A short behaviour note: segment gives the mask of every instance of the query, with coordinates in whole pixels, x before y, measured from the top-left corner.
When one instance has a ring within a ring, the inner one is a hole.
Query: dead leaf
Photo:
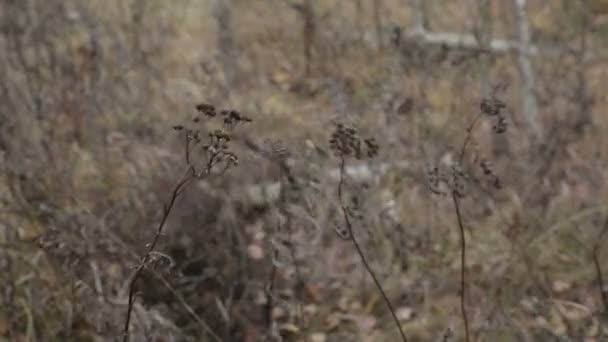
[[[553,282],[553,289],[556,293],[560,293],[566,291],[571,288],[571,283],[564,281],[561,280],[557,280]]]
[[[354,301],[350,303],[350,312],[361,312],[362,308],[363,308],[362,304],[358,301]]]
[[[271,79],[272,77],[272,82],[278,86],[283,90],[288,90],[289,86],[289,82],[290,83],[292,78],[290,74],[284,71],[277,71],[272,74]]]
[[[364,314],[337,314],[338,319],[341,321],[349,321],[355,323],[360,331],[363,333],[368,333],[377,325],[377,320],[375,316]]]
[[[286,316],[285,310],[280,307],[276,306],[275,306],[272,311],[272,317],[274,320],[278,320]]]
[[[283,333],[297,334],[300,330],[297,326],[291,323],[284,323],[286,324],[282,324],[278,327],[282,334]]]
[[[40,223],[34,220],[26,219],[28,220],[24,220],[18,228],[17,231],[20,241],[33,241],[37,239],[43,235],[44,229],[40,224]]]
[[[321,332],[317,332],[310,335],[310,341],[313,342],[324,342],[327,340],[327,336],[323,333]]]
[[[556,307],[560,314],[565,318],[571,321],[577,321],[585,319],[592,315],[592,310],[589,308],[581,304],[569,301],[561,300],[555,300]]]
[[[308,304],[303,307],[303,313],[308,316],[313,316],[317,313],[318,309],[316,305],[314,304]]]
[[[256,293],[254,301],[255,303],[255,304],[260,306],[265,305],[268,303],[268,297],[264,291],[260,290]]]
[[[339,299],[337,305],[340,310],[344,312],[346,312],[348,311],[349,303],[350,299],[348,297],[344,296]]]
[[[262,260],[264,257],[264,252],[262,248],[258,245],[252,244],[247,247],[247,252],[249,257],[253,260]]]
[[[408,307],[402,307],[398,309],[397,310],[395,313],[398,319],[403,321],[407,321],[413,318],[413,313],[414,313],[412,308]]]

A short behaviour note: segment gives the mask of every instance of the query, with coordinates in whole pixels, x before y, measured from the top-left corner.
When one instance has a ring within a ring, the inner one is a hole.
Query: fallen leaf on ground
[[[318,332],[310,335],[310,341],[313,342],[325,342],[327,339],[327,337],[324,333]]]
[[[258,245],[252,244],[247,247],[247,252],[249,257],[254,260],[260,260],[264,258],[264,254],[263,249]]]
[[[410,320],[413,316],[413,309],[412,309],[408,307],[402,307],[398,309],[395,314],[399,320],[406,321]]]

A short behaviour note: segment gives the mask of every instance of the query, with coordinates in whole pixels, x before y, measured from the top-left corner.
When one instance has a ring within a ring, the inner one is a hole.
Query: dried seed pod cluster
[[[497,122],[493,125],[493,129],[495,133],[500,134],[506,132],[507,128],[507,122],[505,112],[507,108],[506,104],[502,101],[494,96],[492,96],[483,99],[480,103],[480,109],[482,113],[488,116],[492,117],[496,117]]]
[[[217,110],[213,105],[202,103],[195,107],[199,114],[193,118],[191,127],[180,125],[173,126],[173,129],[184,134],[186,142],[186,161],[189,166],[195,167],[191,158],[193,151],[200,151],[204,161],[204,167],[199,171],[195,173],[200,176],[207,174],[217,165],[221,164],[224,166],[222,172],[233,166],[238,165],[238,156],[230,149],[231,135],[232,130],[238,125],[251,122],[252,119],[234,110]],[[207,139],[203,140],[204,132],[200,125],[203,119],[210,120],[220,120],[222,127],[207,133]]]
[[[378,154],[379,150],[379,146],[374,137],[368,138],[361,138],[355,128],[347,126],[341,123],[337,123],[335,129],[330,138],[329,142],[330,148],[337,157],[353,157],[357,159],[372,158]]]
[[[443,170],[438,167],[432,169],[426,174],[427,185],[430,191],[435,194],[444,195],[451,193],[461,198],[466,195],[467,185],[471,178],[478,179],[475,175],[466,173],[478,167],[481,172],[482,176],[488,180],[492,187],[496,189],[502,189],[502,184],[500,179],[493,169],[489,160],[485,157],[481,157],[476,145],[473,131],[476,127],[477,119],[483,116],[497,119],[493,126],[493,131],[498,134],[506,132],[507,128],[507,122],[506,115],[507,107],[504,102],[492,95],[484,99],[480,102],[480,109],[481,113],[466,130],[467,135],[463,144],[460,158],[458,164],[454,165],[449,170]],[[470,159],[472,163],[471,167],[466,167],[465,162],[465,154],[470,154],[473,153],[473,158]]]
[[[489,160],[484,158],[479,162],[479,166],[481,169],[483,173],[483,175],[489,179],[492,186],[496,189],[502,189],[502,184],[500,179],[496,173],[495,173],[493,168]]]
[[[467,185],[469,178],[468,176],[461,167],[456,165],[452,167],[451,172],[451,176],[448,181],[449,188],[455,195],[461,198],[465,197],[467,190]]]
[[[448,170],[445,170],[435,167],[427,172],[427,178],[426,176],[427,185],[430,191],[435,194],[445,196],[449,193],[452,193],[461,198],[465,197],[467,193],[467,185],[469,181],[468,175],[459,166],[455,165]]]
[[[351,197],[350,205],[346,206],[347,212],[348,214],[352,219],[360,221],[364,219],[364,216],[362,212],[362,205],[361,205],[359,197],[355,196]]]

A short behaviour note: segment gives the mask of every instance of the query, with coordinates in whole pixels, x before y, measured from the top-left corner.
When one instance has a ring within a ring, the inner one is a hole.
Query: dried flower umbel
[[[465,169],[465,157],[472,148],[474,151],[473,164],[481,170],[482,177],[486,178],[494,189],[502,189],[502,183],[499,177],[494,171],[489,160],[480,156],[475,146],[475,142],[473,134],[478,122],[484,117],[488,117],[496,120],[492,127],[494,133],[499,134],[506,132],[508,127],[507,120],[507,105],[493,95],[485,98],[480,103],[480,112],[466,129],[466,135],[461,148],[459,156],[458,163],[445,170],[439,167],[435,167],[428,172],[426,177],[429,190],[435,194],[442,195],[454,194],[461,198],[466,195],[466,189],[470,180],[475,178],[469,176]],[[466,170],[472,170],[471,167]]]
[[[251,122],[252,119],[234,110],[220,110],[219,113],[213,105],[203,103],[195,106],[199,114],[193,118],[191,126],[179,125],[173,126],[173,129],[183,134],[185,138],[185,153],[186,163],[195,169],[195,174],[200,177],[209,172],[218,165],[223,165],[221,172],[227,171],[230,167],[238,165],[238,156],[230,149],[231,135],[232,131],[239,125]],[[214,121],[221,123],[221,128],[205,133],[200,126],[203,122],[209,122]],[[191,154],[198,150],[203,161],[202,168],[195,166]],[[203,139],[204,135],[208,138]]]
[[[360,138],[357,131],[355,128],[345,126],[344,124],[337,123],[335,129],[330,138],[329,142],[330,148],[333,152],[335,156],[342,157],[353,157],[357,159],[370,158],[377,156],[379,149],[379,147],[374,137],[368,138]]]
[[[123,342],[127,342],[129,338],[129,329],[137,288],[137,282],[144,270],[153,268],[164,273],[170,271],[174,264],[172,259],[166,255],[155,250],[161,236],[169,215],[178,198],[192,181],[205,178],[219,167],[221,173],[238,164],[238,156],[230,149],[231,133],[238,125],[251,122],[250,118],[234,110],[222,110],[218,112],[214,106],[205,103],[195,106],[199,115],[193,118],[191,123],[172,126],[174,130],[183,135],[185,142],[185,158],[187,170],[180,180],[175,185],[170,195],[168,202],[164,205],[162,217],[151,242],[146,245],[146,250],[136,267],[129,283],[129,293],[126,317],[123,330]],[[219,119],[219,128],[207,132],[201,125],[206,122]],[[222,341],[204,322],[203,327],[212,338],[217,341]],[[193,157],[202,158],[202,165],[194,162]]]
[[[507,131],[507,123],[505,111],[507,108],[506,104],[493,95],[483,99],[480,103],[480,107],[481,113],[491,117],[495,117],[496,121],[493,127],[494,132],[498,134],[503,133]]]

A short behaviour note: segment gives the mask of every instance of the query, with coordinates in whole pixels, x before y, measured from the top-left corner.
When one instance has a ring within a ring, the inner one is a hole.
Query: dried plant
[[[593,246],[592,252],[593,262],[595,267],[597,280],[601,299],[602,299],[604,313],[608,315],[608,290],[606,287],[603,275],[601,268],[600,257],[600,246],[602,242],[605,235],[608,234],[608,218],[607,218],[600,232],[597,237],[596,241]]]
[[[1,80],[0,159],[0,340],[127,340],[269,340],[262,337],[320,340],[362,339],[353,330],[323,326],[337,310],[372,316],[370,297],[353,298],[358,278],[369,272],[391,310],[377,278],[391,295],[372,256],[375,247],[386,271],[398,268],[407,275],[397,280],[407,288],[396,311],[410,340],[490,340],[499,329],[503,339],[549,340],[544,315],[553,339],[601,339],[607,327],[608,293],[604,258],[608,222],[585,221],[600,210],[606,194],[605,101],[602,95],[606,16],[586,5],[606,0],[587,0],[547,3],[530,39],[521,27],[538,14],[539,6],[520,7],[517,16],[492,15],[509,9],[509,2],[469,1],[467,7],[455,2],[408,0],[407,20],[403,22],[403,1],[354,1],[344,6],[318,6],[311,0],[290,0],[285,3],[219,0],[191,8],[141,0],[104,3],[71,0],[5,1],[0,12]],[[238,137],[231,129],[250,120],[239,113],[205,104],[197,106],[197,116],[173,128],[180,147],[173,156],[159,146],[172,115],[200,93],[257,108],[266,114],[255,129],[271,129],[276,140],[307,136],[314,141],[326,112],[358,118],[361,130],[367,125],[382,125],[382,157],[369,161],[367,141],[344,124],[332,141],[337,164],[325,169],[328,153],[311,143],[305,151],[265,140],[268,164],[224,177],[243,157],[236,147]],[[453,114],[480,88],[485,90],[493,78],[512,78],[516,85],[499,98],[492,93],[478,103],[472,118],[459,129]],[[342,254],[321,228],[329,221],[339,221],[330,236],[363,262],[356,273],[327,272],[329,259]],[[428,190],[449,200],[429,204],[417,186],[425,184],[417,171],[446,146],[456,146],[427,175]],[[444,306],[430,312],[421,307],[453,300],[460,332],[450,329],[442,336]],[[373,178],[378,202],[359,195],[359,170]],[[572,319],[555,299],[570,301],[589,315]],[[297,314],[287,297],[305,301],[317,312]],[[396,331],[375,326],[358,334],[397,336]],[[510,115],[504,99],[521,100],[519,116]],[[456,264],[454,281],[436,281],[448,270],[445,264]],[[534,319],[517,325],[533,313],[519,304],[534,299]],[[337,181],[339,196],[325,186],[328,178]],[[523,133],[542,125],[540,140]],[[331,291],[346,282],[338,302]],[[436,227],[451,220],[450,235]],[[591,277],[571,279],[584,268]],[[472,235],[475,226],[484,227],[484,234]],[[412,317],[401,316],[401,308],[411,310]],[[249,253],[249,246],[260,248],[261,254]],[[217,42],[201,49],[201,40]],[[283,330],[286,311],[291,327]],[[500,133],[522,137],[515,142]],[[280,20],[264,20],[270,13]]]
[[[435,167],[427,173],[427,184],[430,191],[435,194],[446,196],[450,195],[455,210],[460,239],[460,307],[465,333],[466,342],[471,342],[469,323],[466,307],[466,242],[465,229],[460,200],[466,196],[468,192],[469,184],[473,178],[465,164],[465,158],[474,144],[474,131],[482,118],[487,117],[495,120],[492,127],[495,134],[504,134],[507,130],[507,105],[493,94],[480,102],[480,111],[466,128],[466,135],[460,148],[458,161],[447,170]],[[489,160],[480,156],[476,153],[472,158],[474,166],[479,167],[483,175],[488,178],[495,189],[500,189],[502,185],[500,179],[494,171]]]
[[[343,217],[344,222],[344,226],[337,225],[336,230],[337,234],[342,238],[346,240],[350,240],[355,248],[365,268],[372,278],[377,288],[389,310],[399,331],[402,341],[407,342],[407,339],[391,303],[375,273],[369,264],[361,247],[357,239],[353,228],[352,219],[361,219],[361,215],[358,207],[358,200],[355,196],[351,200],[351,205],[347,205],[344,198],[343,189],[345,184],[346,168],[347,159],[370,159],[378,155],[379,147],[374,137],[368,138],[361,138],[355,128],[347,126],[341,123],[337,123],[329,141],[329,148],[340,161],[340,167],[339,180],[337,194]]]
[[[292,235],[293,231],[291,215],[286,208],[287,202],[286,191],[282,190],[279,196],[277,207],[276,229],[275,231],[276,237],[271,237],[272,255],[270,275],[266,288],[266,294],[267,300],[265,308],[266,323],[269,330],[273,329],[273,319],[272,314],[275,307],[276,289],[277,274],[281,264],[279,260],[282,249],[287,249],[294,264],[297,286],[304,284],[304,279],[301,274],[296,258],[296,253]],[[297,181],[287,159],[291,154],[290,150],[285,146],[283,142],[266,139],[263,146],[259,146],[252,141],[246,141],[247,145],[253,152],[279,167],[286,186],[296,190],[298,189]]]
[[[193,118],[191,125],[177,125],[172,128],[183,135],[185,142],[185,154],[186,170],[184,174],[176,184],[171,192],[168,202],[164,205],[161,219],[156,229],[153,239],[146,246],[146,250],[136,267],[129,283],[128,305],[123,330],[123,341],[127,342],[129,338],[129,330],[133,308],[138,290],[137,282],[142,275],[144,270],[156,263],[158,253],[155,249],[161,237],[168,218],[177,200],[191,182],[203,179],[211,175],[213,171],[218,171],[222,174],[238,163],[238,156],[230,149],[231,134],[234,128],[241,124],[252,122],[251,118],[233,110],[222,110],[218,113],[213,105],[206,104],[200,104],[195,107],[199,114]],[[203,138],[205,131],[200,126],[201,122],[219,119],[222,127],[207,133],[208,139]],[[222,341],[218,336],[207,324],[202,325],[211,337],[217,341]],[[201,157],[203,167],[197,165],[197,161],[194,157]]]

